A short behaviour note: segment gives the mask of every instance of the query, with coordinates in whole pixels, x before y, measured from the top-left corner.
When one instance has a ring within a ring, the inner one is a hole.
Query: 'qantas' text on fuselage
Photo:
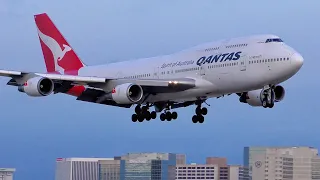
[[[240,59],[240,56],[242,52],[240,51],[238,52],[226,53],[222,54],[212,55],[207,57],[205,56],[201,57],[198,61],[197,59],[197,65],[201,66],[200,65],[202,64],[211,63],[220,61],[221,62],[229,60],[230,61],[234,60],[235,61]]]

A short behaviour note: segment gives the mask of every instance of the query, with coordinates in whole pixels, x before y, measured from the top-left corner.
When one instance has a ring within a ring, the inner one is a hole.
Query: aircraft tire
[[[203,123],[204,121],[204,116],[200,115],[201,116],[197,116],[198,121],[199,123]]]
[[[166,119],[166,115],[163,113],[161,113],[160,118],[161,121],[165,121]]]
[[[196,115],[201,115],[202,113],[201,108],[202,107],[198,106],[195,111]]]
[[[177,119],[178,115],[177,112],[172,112],[171,117],[172,115],[172,119],[175,119],[173,120]]]
[[[135,108],[135,112],[136,114],[140,114],[141,110],[140,104],[139,106],[138,104]]]
[[[206,107],[203,107],[201,110],[201,114],[203,115],[207,115],[208,111]]]
[[[156,119],[157,115],[158,114],[154,111],[151,112],[151,117],[152,119]]]
[[[138,118],[137,114],[133,114],[132,116],[132,120],[133,122],[137,122]]]
[[[169,112],[166,112],[165,116],[166,116],[167,121],[171,121],[172,120],[172,116],[171,112],[167,111]]]
[[[197,123],[198,121],[197,115],[195,115],[192,117],[192,121],[193,123]]]
[[[138,117],[138,121],[141,122],[143,122],[144,118],[142,115],[139,115]]]

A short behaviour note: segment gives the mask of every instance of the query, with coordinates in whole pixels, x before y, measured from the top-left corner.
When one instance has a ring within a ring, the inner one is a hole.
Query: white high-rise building
[[[0,168],[0,180],[13,180],[13,174],[15,171],[15,169],[13,168]]]
[[[318,150],[314,148],[310,147],[287,147],[275,148],[269,147],[271,148],[265,148],[265,151],[256,152],[250,155],[251,167],[251,179],[254,180],[320,180],[320,158],[318,155]]]
[[[113,161],[115,159],[113,158],[57,158],[56,161],[56,170],[55,179],[58,180],[99,180],[99,161],[104,160],[104,161],[109,160]]]

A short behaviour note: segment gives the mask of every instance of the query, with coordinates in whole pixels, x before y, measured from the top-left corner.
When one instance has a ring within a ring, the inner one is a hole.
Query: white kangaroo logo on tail
[[[56,40],[49,36],[44,34],[38,29],[38,33],[40,38],[46,45],[51,51],[54,57],[55,69],[55,70],[63,73],[64,71],[64,69],[60,66],[58,65],[58,61],[62,60],[65,55],[67,52],[73,50],[67,45],[63,44],[64,49],[62,50],[59,44]]]

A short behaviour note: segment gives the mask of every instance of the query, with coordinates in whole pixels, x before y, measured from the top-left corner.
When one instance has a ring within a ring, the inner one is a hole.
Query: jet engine
[[[246,93],[243,94],[240,98],[240,102],[247,103],[252,106],[262,106],[262,96],[263,90],[261,89],[258,90],[250,91]],[[285,90],[282,86],[278,85],[279,86],[276,86],[274,90],[275,96],[275,102],[279,102],[283,100],[285,95]]]
[[[38,97],[41,96],[45,96],[49,95],[53,92],[54,86],[54,84],[52,80],[44,77],[35,77],[28,79],[24,84],[24,85],[18,87],[19,92],[23,92],[30,96]]]
[[[120,104],[130,104],[138,102],[142,99],[143,95],[143,90],[141,86],[135,84],[129,83],[124,83],[126,84],[122,84],[115,87],[111,94],[112,99],[117,103]]]

